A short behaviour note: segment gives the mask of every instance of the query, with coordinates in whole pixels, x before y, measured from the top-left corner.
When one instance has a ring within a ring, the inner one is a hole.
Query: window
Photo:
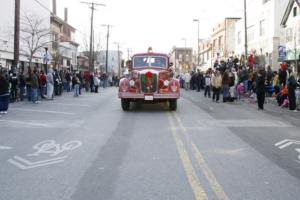
[[[186,54],[186,62],[188,62],[190,60],[189,55],[190,54]]]
[[[265,34],[265,23],[266,25],[265,20],[261,20],[260,23],[260,36],[264,36]]]
[[[240,30],[238,33],[238,44],[241,44],[242,36],[242,32]]]
[[[219,46],[217,47],[222,48],[223,44],[222,40],[222,36],[219,36],[219,45],[218,43]]]
[[[254,40],[254,26],[249,26],[251,27],[248,27],[247,35],[248,41],[250,41]]]
[[[287,28],[286,31],[286,42],[292,42],[293,35],[292,28]]]
[[[296,17],[297,15],[297,7],[294,7],[293,10],[293,17]]]
[[[182,57],[183,58],[182,54],[179,54],[179,61],[182,62],[183,61]]]
[[[147,56],[135,56],[133,60],[133,66],[134,68],[143,67],[151,66],[156,67],[167,67],[167,59],[165,57],[157,56],[151,56],[153,57]]]

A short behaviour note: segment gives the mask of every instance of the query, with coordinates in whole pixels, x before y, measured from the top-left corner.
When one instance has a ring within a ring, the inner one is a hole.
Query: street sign
[[[281,62],[286,60],[287,53],[286,48],[286,47],[281,45],[279,45],[278,48],[278,57],[279,55],[278,60]]]

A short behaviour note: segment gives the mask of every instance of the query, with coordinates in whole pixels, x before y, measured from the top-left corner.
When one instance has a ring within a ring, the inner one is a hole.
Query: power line
[[[32,0],[34,1],[38,4],[49,12],[50,12],[51,15],[53,15],[53,13],[48,7],[43,4],[38,0]]]

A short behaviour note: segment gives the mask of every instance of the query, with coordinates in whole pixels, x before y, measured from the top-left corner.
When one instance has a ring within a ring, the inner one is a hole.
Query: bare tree
[[[41,53],[42,49],[46,47],[52,42],[51,37],[51,32],[49,28],[44,26],[44,20],[34,15],[26,15],[26,14],[22,17],[21,24],[21,40],[23,43],[23,48],[22,50],[24,54],[28,57],[29,62],[29,66],[31,66],[33,58],[36,57],[38,53]]]
[[[57,41],[53,41],[52,46],[52,50],[50,54],[51,54],[52,62],[52,63],[55,69],[56,68],[59,66],[59,65],[62,58],[62,52],[60,52],[59,43]]]

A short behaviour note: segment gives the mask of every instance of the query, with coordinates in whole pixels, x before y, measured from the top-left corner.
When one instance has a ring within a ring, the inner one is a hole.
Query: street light
[[[200,63],[199,58],[199,19],[193,19],[193,22],[197,22],[198,27],[197,32],[197,66],[199,66],[199,61]]]

